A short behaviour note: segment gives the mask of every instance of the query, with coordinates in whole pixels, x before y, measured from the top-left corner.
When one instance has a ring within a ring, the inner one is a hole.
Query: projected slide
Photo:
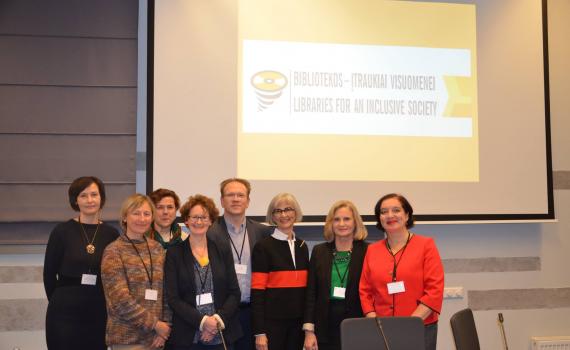
[[[471,67],[469,50],[404,47],[252,41],[246,40],[243,44],[243,77],[252,79],[243,79],[243,133],[258,133],[419,136],[448,137],[472,137],[472,111],[470,107],[474,92],[470,89]]]
[[[475,5],[470,5],[392,1],[360,1],[341,3],[316,1],[306,5],[306,12],[298,13],[299,4],[295,0],[270,9],[260,0],[246,0],[239,3],[239,13],[238,160],[238,176],[259,180],[411,181],[428,181],[477,182],[479,178],[475,17]],[[340,34],[335,28],[343,22],[350,22]],[[397,25],[402,30],[394,31],[391,24]],[[289,18],[296,18],[295,23],[286,23]],[[317,17],[315,11],[328,13]]]

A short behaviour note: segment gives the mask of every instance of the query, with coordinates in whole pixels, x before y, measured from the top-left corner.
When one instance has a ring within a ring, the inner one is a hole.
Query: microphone
[[[504,326],[504,320],[503,315],[502,313],[498,313],[498,320],[499,328],[501,335],[503,343],[503,346],[504,350],[508,350],[507,340],[506,338]]]
[[[382,323],[379,317],[375,317],[376,323],[377,328],[384,342],[385,348],[386,350],[390,350],[389,344],[388,343],[387,338],[384,332],[383,328]]]

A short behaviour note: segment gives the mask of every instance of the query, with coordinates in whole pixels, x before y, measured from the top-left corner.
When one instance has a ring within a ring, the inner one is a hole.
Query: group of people
[[[309,257],[308,243],[295,234],[295,224],[302,220],[302,210],[294,195],[287,193],[276,194],[267,207],[267,226],[245,217],[250,201],[251,185],[246,179],[230,178],[220,184],[221,215],[212,199],[199,194],[191,196],[183,205],[174,191],[159,188],[148,196],[136,193],[125,200],[120,211],[121,233],[101,219],[101,213],[106,197],[104,184],[99,178],[90,176],[77,178],[69,187],[69,204],[79,215],[54,227],[47,245],[44,267],[44,285],[49,302],[46,319],[46,341],[49,349],[163,349],[302,350],[340,349],[340,324],[345,318],[366,317],[411,316],[420,318],[424,321],[426,350],[436,350],[437,323],[443,300],[444,273],[440,257],[432,238],[411,233],[414,222],[412,206],[403,195],[392,193],[379,198],[374,210],[378,228],[386,234],[384,239],[369,245],[365,240],[368,232],[355,205],[347,200],[338,201],[330,208],[324,227],[324,243],[315,245]],[[185,234],[175,220],[178,212],[187,229]]]

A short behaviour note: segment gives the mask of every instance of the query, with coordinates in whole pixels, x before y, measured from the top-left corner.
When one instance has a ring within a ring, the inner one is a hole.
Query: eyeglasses
[[[295,209],[291,207],[287,207],[283,209],[275,208],[272,212],[273,215],[288,214],[296,211],[295,210]]]
[[[231,198],[244,199],[248,196],[244,193],[238,192],[234,193],[225,193],[224,196],[226,198]]]
[[[190,216],[189,219],[191,222],[196,223],[200,221],[204,222],[208,222],[209,220],[209,216]]]

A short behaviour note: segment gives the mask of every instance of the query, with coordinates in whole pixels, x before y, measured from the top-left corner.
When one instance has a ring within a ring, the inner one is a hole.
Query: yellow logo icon
[[[283,89],[287,86],[288,80],[286,76],[279,72],[273,71],[261,71],[252,76],[251,83],[255,90],[258,102],[258,111],[263,111],[273,104],[282,94]]]

